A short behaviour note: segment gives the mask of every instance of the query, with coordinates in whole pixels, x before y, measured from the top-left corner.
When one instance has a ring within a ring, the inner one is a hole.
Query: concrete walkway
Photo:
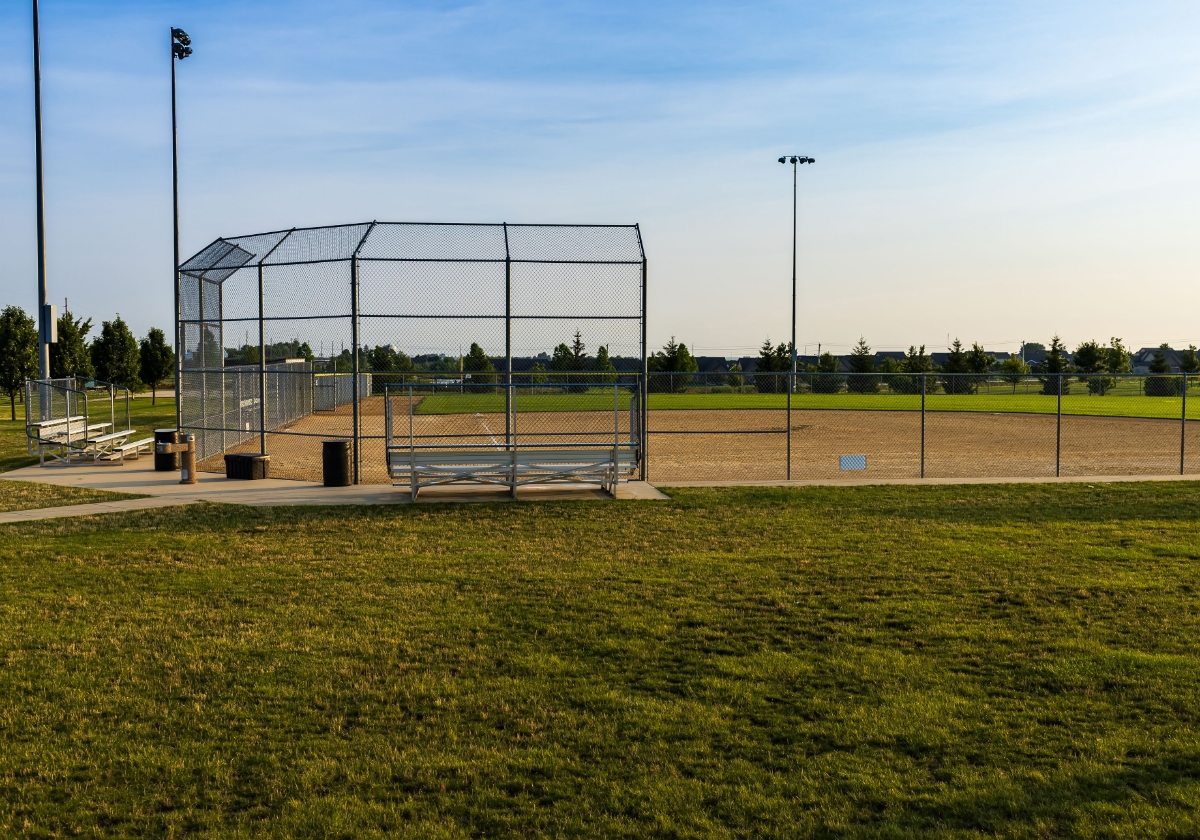
[[[0,523],[14,522],[189,504],[202,501],[255,506],[288,505],[321,505],[402,504],[410,502],[408,491],[388,485],[364,485],[331,488],[315,482],[275,479],[248,481],[226,480],[223,475],[200,472],[195,485],[180,485],[178,472],[155,472],[152,459],[140,459],[122,465],[84,464],[27,467],[0,474],[0,480],[13,480],[145,495],[149,498],[35,509],[0,513]],[[453,502],[505,502],[513,500],[507,491],[486,487],[460,486],[429,488],[421,493],[420,503]],[[520,501],[609,500],[613,497],[596,487],[559,485],[533,486],[519,490]],[[617,499],[668,499],[651,485],[640,482],[629,482],[618,486]]]

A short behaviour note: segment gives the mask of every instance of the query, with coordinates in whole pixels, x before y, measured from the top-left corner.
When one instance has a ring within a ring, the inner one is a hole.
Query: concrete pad
[[[658,488],[644,481],[630,481],[618,485],[616,499],[659,500],[670,500],[669,496],[661,492]]]
[[[284,479],[270,479],[250,481],[229,480],[218,474],[198,472],[196,485],[180,485],[178,472],[155,472],[152,459],[118,466],[85,464],[32,466],[0,474],[0,480],[15,480],[147,495],[176,504],[186,504],[200,501],[257,506],[296,505],[399,504],[410,502],[407,488],[376,484],[341,487],[324,487],[321,483]],[[513,501],[507,489],[484,486],[453,485],[423,489],[418,502],[488,502]],[[612,500],[612,496],[593,485],[551,484],[526,486],[519,489],[518,496],[521,501],[555,500]],[[629,482],[620,486],[616,495],[618,499],[644,499],[667,498],[642,482]],[[127,509],[138,509],[134,503],[152,500],[128,500],[103,504],[128,504]],[[44,510],[49,511],[100,507],[95,505],[78,505]],[[147,507],[162,506],[165,502],[157,501]]]

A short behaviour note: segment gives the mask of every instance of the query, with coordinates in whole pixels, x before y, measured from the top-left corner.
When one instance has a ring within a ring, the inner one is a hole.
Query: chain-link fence
[[[1200,474],[1200,393],[1188,394],[1200,386],[1198,375],[1058,374],[1003,377],[998,375],[801,373],[721,373],[650,373],[645,457],[652,482],[761,481],[800,479],[1075,476]]]
[[[645,326],[646,262],[638,226],[455,225],[374,223],[284,231],[218,240],[179,267],[179,427],[197,434],[199,468],[220,471],[226,452],[251,451],[272,455],[272,476],[320,480],[322,439],[352,440],[356,481],[385,481],[386,404],[390,386],[420,385],[418,417],[449,395],[487,397],[488,410],[465,412],[475,426],[493,422],[492,402],[504,402],[500,417],[545,414],[548,435],[555,423],[565,424],[562,433],[580,430],[575,410],[523,411],[522,399],[548,398],[554,389],[582,404],[592,391],[640,387],[646,364]]]

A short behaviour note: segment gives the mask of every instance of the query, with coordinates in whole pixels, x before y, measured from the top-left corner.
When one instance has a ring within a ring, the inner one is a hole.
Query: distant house
[[[1150,372],[1149,368],[1159,347],[1147,347],[1139,350],[1131,356],[1131,369],[1133,373],[1145,374]],[[1164,354],[1171,372],[1176,373],[1180,372],[1181,352],[1173,349],[1165,349]]]
[[[698,365],[698,372],[706,374],[718,374],[727,373],[731,362],[726,357],[716,357],[700,356],[695,358]]]

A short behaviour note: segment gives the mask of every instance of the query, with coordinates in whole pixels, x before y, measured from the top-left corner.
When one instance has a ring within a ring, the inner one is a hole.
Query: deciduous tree
[[[138,390],[142,385],[140,377],[140,350],[137,340],[118,314],[113,321],[103,321],[100,335],[91,345],[91,354],[97,377],[102,380],[126,387],[132,391]],[[219,356],[214,363],[219,367],[221,363]],[[212,365],[214,361],[208,360],[205,364]]]
[[[58,341],[50,346],[51,376],[56,378],[72,376],[94,377],[95,371],[85,339],[92,326],[92,319],[75,318],[68,312],[64,311],[57,320]]]
[[[0,387],[10,398],[11,420],[16,420],[15,397],[23,388],[25,380],[38,376],[38,334],[33,320],[18,306],[7,306],[0,315]]]
[[[158,385],[167,379],[173,372],[175,361],[175,355],[171,347],[166,343],[163,331],[157,328],[151,328],[140,344],[139,350],[140,366],[140,376],[152,389],[152,405],[156,403],[156,392]]]

